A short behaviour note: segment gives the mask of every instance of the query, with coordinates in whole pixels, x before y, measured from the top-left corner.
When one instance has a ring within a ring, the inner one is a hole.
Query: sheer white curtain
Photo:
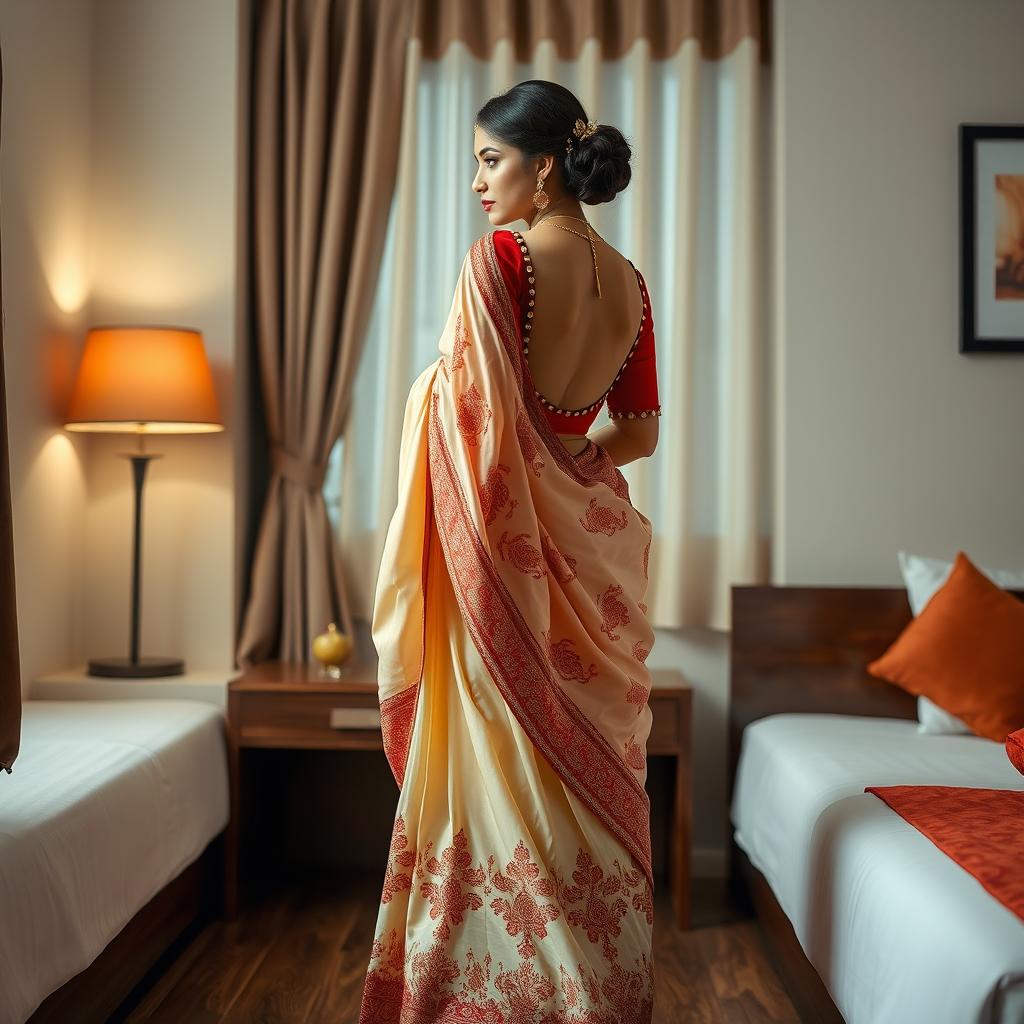
[[[325,491],[337,527],[355,615],[368,620],[386,529],[396,503],[397,461],[406,393],[415,376],[438,357],[437,345],[464,253],[478,236],[492,229],[470,187],[477,167],[472,153],[474,115],[487,98],[526,78],[557,80],[578,95],[591,119],[619,126],[634,148],[633,181],[612,203],[584,209],[599,233],[641,268],[649,288],[656,332],[662,417],[659,447],[652,457],[623,467],[634,503],[652,519],[655,532],[650,561],[649,615],[655,627],[705,626],[729,629],[729,584],[768,581],[770,531],[767,312],[763,300],[767,275],[766,98],[768,69],[761,67],[756,41],[747,39],[721,61],[706,61],[692,38],[669,60],[653,61],[644,39],[618,61],[604,61],[594,40],[571,62],[556,59],[551,44],[539,44],[530,63],[514,62],[508,45],[499,43],[490,62],[476,59],[457,41],[440,61],[423,61],[416,39],[409,44],[398,186],[391,207],[385,255],[350,420],[334,452]],[[603,409],[593,428],[608,422]]]

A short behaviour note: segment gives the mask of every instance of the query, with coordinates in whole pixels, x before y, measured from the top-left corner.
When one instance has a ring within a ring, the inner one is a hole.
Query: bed
[[[1024,790],[1024,778],[1012,767],[1001,744],[975,736],[919,734],[913,697],[866,674],[863,667],[890,644],[912,616],[903,588],[736,587],[733,592],[730,812],[734,885],[746,884],[773,958],[803,1020],[857,1024],[1020,1024],[1024,1019],[1024,922],[989,893],[968,873],[864,786],[927,785]]]
[[[103,1021],[144,971],[208,902],[216,865],[213,843],[227,825],[229,810],[223,711],[212,704],[182,700],[28,701],[24,702],[21,751],[15,770],[0,781],[0,905],[3,909],[0,937],[0,1024],[48,1020]]]

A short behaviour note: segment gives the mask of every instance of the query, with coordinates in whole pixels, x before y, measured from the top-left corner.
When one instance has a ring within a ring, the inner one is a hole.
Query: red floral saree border
[[[404,779],[420,687],[420,681],[397,694],[380,702],[381,728],[385,753],[397,783],[401,787]]]
[[[429,462],[434,500],[435,519],[455,593],[472,640],[506,702],[529,737],[570,790],[593,812],[642,867],[653,888],[650,840],[650,801],[644,788],[636,781],[620,755],[555,681],[548,659],[505,585],[478,534],[446,441],[437,408],[439,396],[433,393],[429,421]]]

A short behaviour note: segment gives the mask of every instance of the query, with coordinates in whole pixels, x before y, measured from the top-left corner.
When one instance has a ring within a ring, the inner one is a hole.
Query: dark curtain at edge
[[[3,589],[0,595],[0,766],[9,774],[20,750],[22,711],[21,676],[16,597],[13,533],[13,515],[10,476],[9,445],[4,347],[2,279],[0,281],[0,585]],[[2,97],[3,77],[2,58],[0,54],[0,122],[2,122]]]

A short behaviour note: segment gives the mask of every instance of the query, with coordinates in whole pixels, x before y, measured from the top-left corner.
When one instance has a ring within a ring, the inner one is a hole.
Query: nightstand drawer
[[[647,753],[673,753],[679,750],[681,743],[679,732],[680,715],[678,698],[653,694],[649,700],[653,717],[651,731],[647,744]]]
[[[355,694],[257,691],[239,694],[239,739],[242,746],[280,746],[297,747],[378,749],[382,747],[379,705],[375,694]]]

